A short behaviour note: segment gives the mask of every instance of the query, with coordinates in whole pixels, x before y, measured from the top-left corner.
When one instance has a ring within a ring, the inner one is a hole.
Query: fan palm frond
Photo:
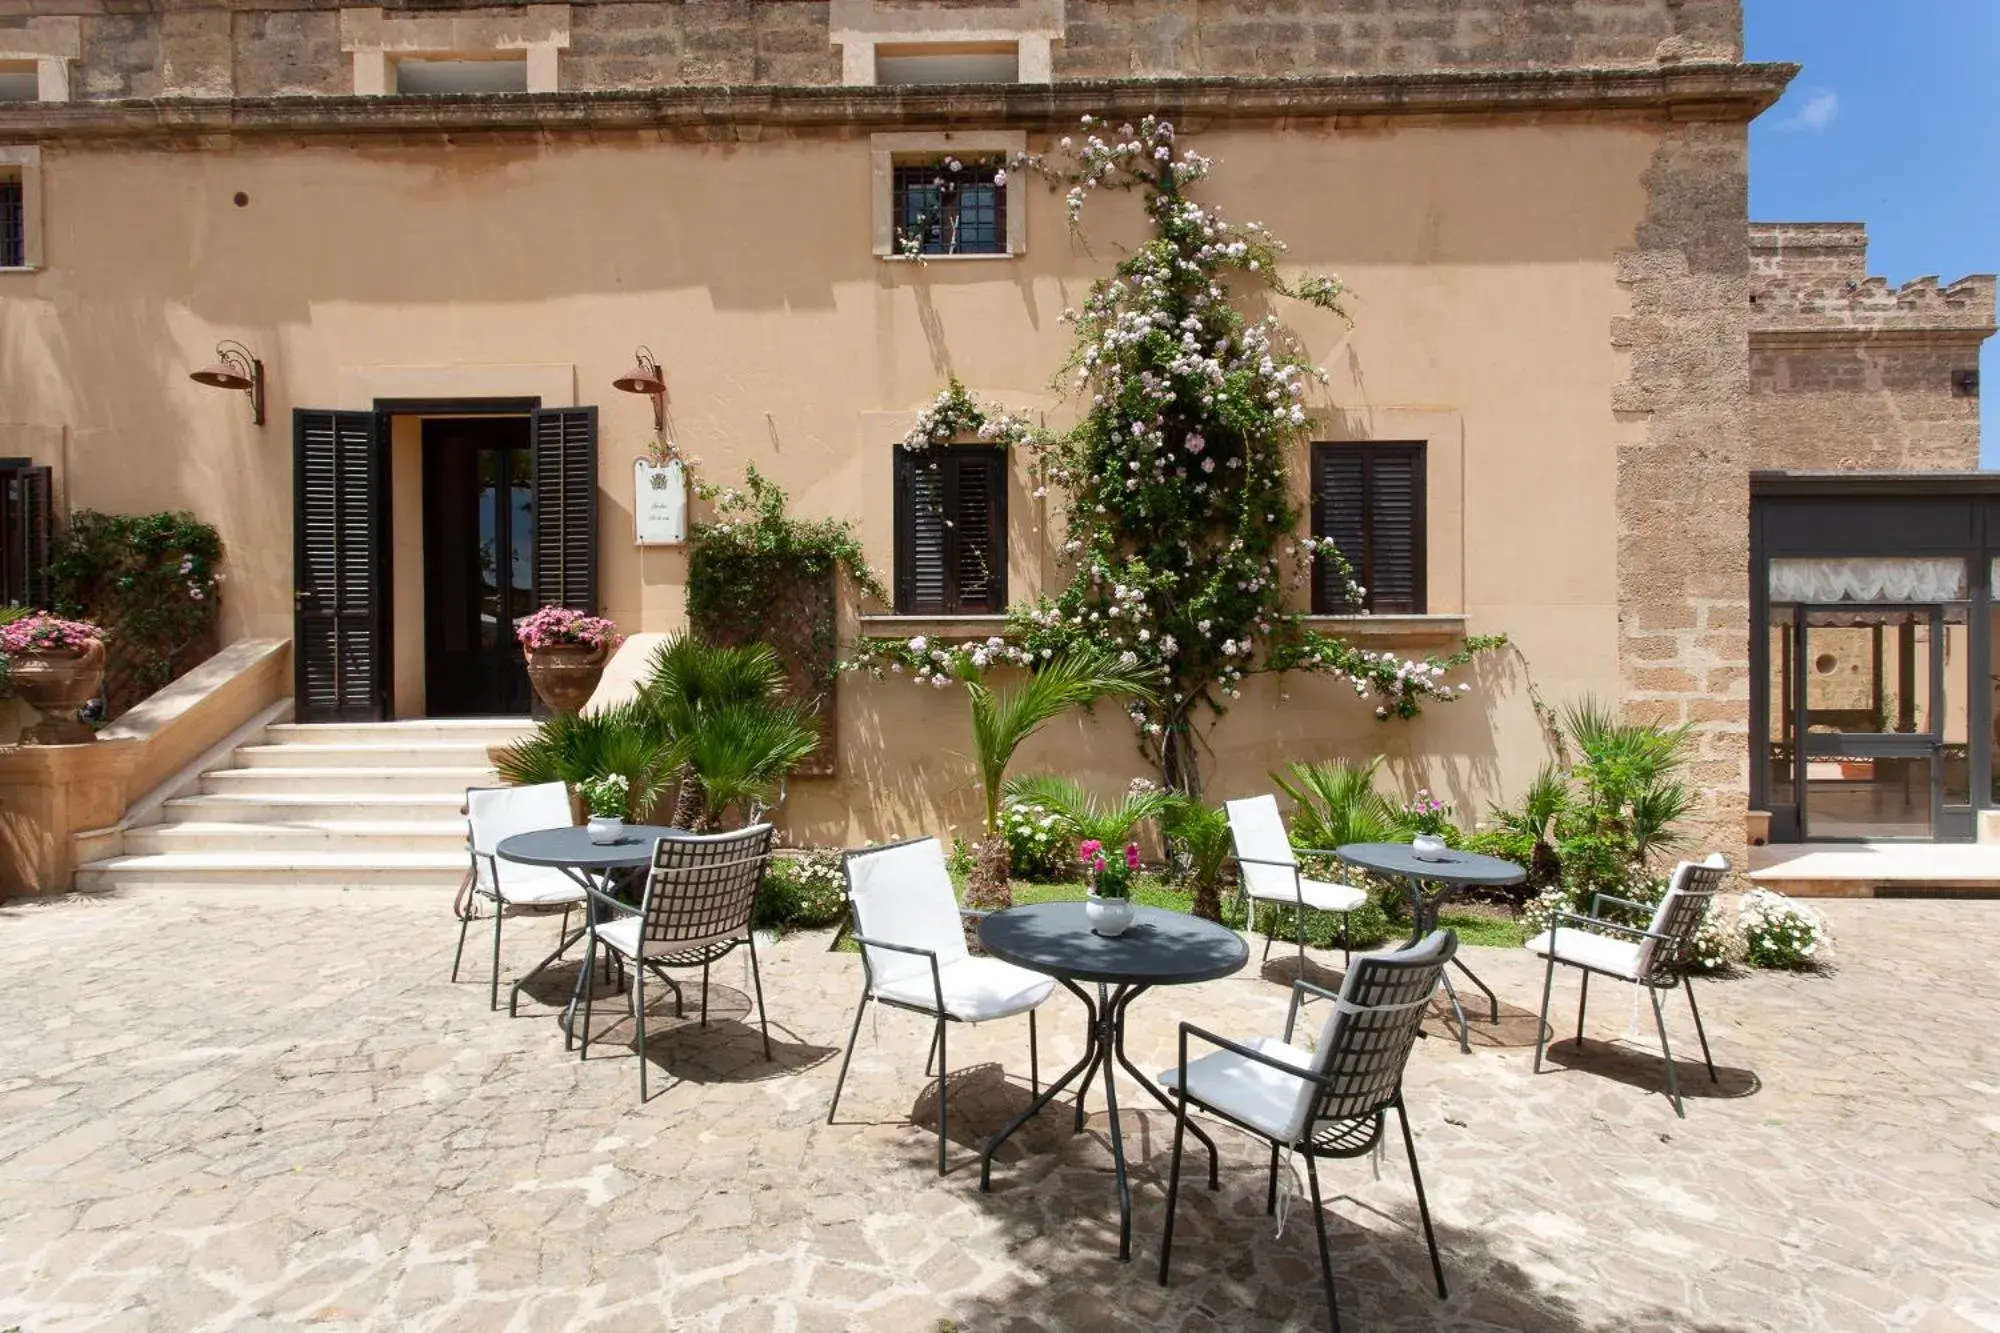
[[[1407,832],[1406,821],[1395,805],[1375,789],[1374,782],[1381,758],[1360,765],[1340,760],[1292,764],[1286,775],[1272,774],[1272,780],[1297,806],[1292,825],[1292,837],[1297,845],[1329,849],[1349,843],[1396,840]]]
[[[1074,707],[1085,706],[1111,696],[1153,697],[1156,673],[1124,664],[1108,653],[1078,652],[1054,658],[1011,686],[998,690],[973,677],[965,681],[971,703],[974,755],[984,793],[988,836],[998,832],[1000,803],[1006,771],[1020,745],[1049,721]]]

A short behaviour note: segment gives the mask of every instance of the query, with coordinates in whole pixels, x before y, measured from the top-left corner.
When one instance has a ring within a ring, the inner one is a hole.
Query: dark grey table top
[[[1250,951],[1240,936],[1225,927],[1189,915],[1153,908],[1137,907],[1132,924],[1121,936],[1106,938],[1091,932],[1083,901],[1045,903],[1013,908],[988,916],[979,927],[980,943],[991,956],[1044,974],[1084,981],[1154,985],[1192,984],[1234,974],[1246,964]]]
[[[596,870],[627,869],[650,864],[655,843],[660,839],[687,836],[687,830],[663,826],[627,824],[619,841],[603,845],[591,842],[586,825],[519,833],[505,838],[496,847],[497,857],[522,864]]]
[[[1506,885],[1522,882],[1527,872],[1519,865],[1500,858],[1453,849],[1447,851],[1441,861],[1418,859],[1409,843],[1357,843],[1344,845],[1336,849],[1341,860],[1363,869],[1405,878],[1460,885]]]

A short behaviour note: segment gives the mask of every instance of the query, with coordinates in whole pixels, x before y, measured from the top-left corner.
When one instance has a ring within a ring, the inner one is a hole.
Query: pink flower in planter
[[[66,620],[44,612],[37,612],[0,627],[0,650],[10,654],[40,651],[76,651],[104,638],[102,628],[91,622]]]
[[[1101,864],[1102,843],[1095,839],[1087,839],[1078,844],[1078,860],[1087,864],[1096,861]]]
[[[516,622],[516,638],[523,646],[531,650],[566,645],[593,647],[614,647],[622,641],[615,624],[608,619],[591,616],[570,608],[547,606]]]
[[[1141,862],[1139,850],[1136,843],[1128,842],[1125,848],[1125,862],[1128,870],[1135,872],[1139,870]]]

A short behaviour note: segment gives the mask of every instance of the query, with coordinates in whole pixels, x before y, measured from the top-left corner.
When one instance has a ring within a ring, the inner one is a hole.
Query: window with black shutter
[[[592,614],[597,612],[598,483],[596,407],[537,410],[532,417],[532,452],[535,594],[540,605],[564,607]]]
[[[1358,605],[1350,598],[1337,561],[1321,558],[1314,561],[1312,607],[1315,614],[1421,614],[1426,610],[1424,444],[1423,443],[1315,443],[1312,450],[1311,530],[1315,537],[1332,541],[1364,592]]]
[[[1006,609],[1005,452],[1000,447],[958,444],[918,453],[897,449],[895,528],[896,610],[904,614],[1002,614]]]

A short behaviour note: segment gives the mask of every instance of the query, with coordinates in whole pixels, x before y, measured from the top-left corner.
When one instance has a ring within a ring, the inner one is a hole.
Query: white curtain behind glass
[[[1776,559],[1769,561],[1769,596],[1772,603],[1930,603],[1963,600],[1966,596],[1966,567],[1962,558],[1838,558],[1834,559]]]

